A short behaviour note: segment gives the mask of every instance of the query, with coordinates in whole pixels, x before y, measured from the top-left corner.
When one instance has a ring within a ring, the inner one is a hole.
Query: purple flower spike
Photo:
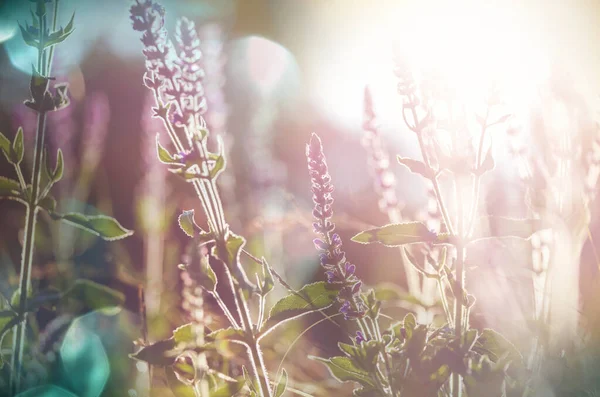
[[[320,262],[329,283],[341,283],[343,287],[338,295],[338,301],[342,303],[340,310],[346,319],[356,319],[365,314],[364,303],[360,296],[361,282],[355,277],[355,266],[347,262],[342,247],[342,238],[336,233],[332,233],[336,226],[330,221],[333,214],[332,205],[334,201],[331,194],[334,190],[329,173],[320,138],[316,134],[312,134],[311,139],[306,148],[306,153],[311,181],[312,198],[314,203],[313,215],[316,221],[313,225],[314,231],[321,237],[314,240],[315,247],[320,251]]]

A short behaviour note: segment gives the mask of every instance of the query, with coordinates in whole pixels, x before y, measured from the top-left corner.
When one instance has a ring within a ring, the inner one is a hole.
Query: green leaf
[[[158,158],[162,163],[172,165],[177,165],[182,167],[186,164],[184,164],[174,158],[169,152],[169,151],[162,146],[159,141],[159,135],[157,134],[156,140],[157,152]]]
[[[179,268],[188,272],[189,276],[208,292],[215,292],[217,287],[218,281],[217,277],[210,264],[208,256],[202,256],[199,261],[193,262],[189,265],[181,264],[180,263]]]
[[[213,179],[215,178],[224,170],[225,166],[225,159],[223,155],[219,155],[212,167],[209,174],[210,178]]]
[[[185,210],[179,215],[178,220],[179,225],[182,231],[188,236],[194,238],[196,230],[201,230],[199,226],[195,223],[194,216],[194,209],[190,210]]]
[[[184,325],[177,328],[173,331],[173,338],[176,344],[192,344],[196,342],[196,337],[194,331],[194,325],[190,323]]]
[[[163,367],[172,365],[179,354],[181,354],[181,350],[177,348],[177,344],[173,338],[159,341],[143,347],[135,353],[131,354],[129,357],[136,360],[146,362],[151,365]]]
[[[487,355],[494,363],[507,354],[508,358],[513,361],[518,363],[522,362],[523,358],[521,354],[515,346],[507,339],[503,335],[496,331],[488,328],[484,329],[471,350],[483,355]]]
[[[65,29],[64,27],[65,32],[71,32],[74,28],[74,21],[75,13],[74,11],[70,20],[66,26],[65,25]]]
[[[112,241],[122,239],[133,234],[133,231],[126,229],[114,218],[104,215],[86,215],[79,213],[74,213],[60,214],[55,212],[49,213],[54,219],[58,219],[96,235],[108,241]]]
[[[352,241],[364,244],[377,242],[390,247],[400,246],[406,244],[425,242],[432,242],[436,241],[436,234],[432,232],[422,222],[407,222],[409,223],[391,224],[361,232],[353,237]]]
[[[64,163],[63,154],[61,149],[58,149],[57,154],[57,162],[53,172],[53,181],[56,182],[60,181],[62,179],[64,171]]]
[[[239,261],[239,257],[241,250],[245,244],[245,239],[241,236],[235,234],[229,231],[228,236],[226,241],[225,250],[218,246],[215,251],[216,256],[224,262],[229,265],[237,263]]]
[[[284,368],[280,377],[274,389],[274,397],[279,397],[283,395],[286,390],[288,381],[288,376],[287,372]]]
[[[338,356],[327,359],[313,356],[309,356],[308,358],[321,362],[327,366],[332,376],[341,382],[346,382],[350,381],[357,382],[363,386],[368,387],[374,387],[374,384],[369,373],[355,366],[350,358]]]
[[[5,135],[0,132],[0,151],[2,151],[7,158],[8,160],[8,155],[10,151],[11,146],[11,142],[10,141]]]
[[[208,340],[219,341],[226,340],[246,343],[246,338],[244,332],[240,329],[236,329],[232,327],[227,328],[219,329],[212,332],[205,336]]]
[[[487,239],[496,238],[512,238],[529,239],[535,233],[543,229],[542,225],[540,220],[532,219],[523,219],[498,216],[485,216],[479,218],[476,222],[472,237],[470,242],[474,242]]]
[[[183,351],[192,347],[197,347],[196,342],[196,338],[194,329],[195,327],[191,322],[175,329],[171,337],[145,346],[129,357],[139,361],[143,361],[156,366],[172,366],[176,359]]]
[[[22,196],[19,182],[15,180],[1,176],[0,177],[0,199],[21,199]]]
[[[279,300],[271,309],[269,316],[268,321],[272,323],[281,323],[315,311],[325,309],[331,306],[335,302],[340,290],[339,285],[321,281],[306,285],[296,293],[292,293]]]
[[[26,28],[19,24],[19,26],[24,42],[29,46],[36,48],[38,48],[39,44],[35,37],[29,32]]]
[[[245,380],[241,379],[235,382],[231,382],[216,388],[210,391],[209,397],[232,397],[241,391],[245,384]]]
[[[61,28],[54,32],[49,35],[44,42],[44,47],[49,47],[60,43],[70,36],[70,35],[74,30],[74,21],[75,13],[73,13],[71,18],[69,22],[65,28]]]
[[[16,165],[20,164],[22,162],[24,155],[24,144],[23,131],[22,127],[19,127],[16,135],[14,140],[12,144],[11,158],[11,162]]]
[[[44,42],[44,47],[48,47],[63,42],[74,30],[73,25],[74,27],[74,21],[75,13],[73,13],[71,18],[69,22],[66,27],[58,30],[49,35],[47,39]]]
[[[7,334],[19,321],[18,315],[13,312],[13,317],[4,317],[0,318],[0,327],[1,325],[0,332],[0,368],[4,367],[4,358],[2,354],[2,349],[4,338]]]
[[[56,199],[49,195],[48,195],[42,199],[38,202],[38,206],[50,213],[54,212],[56,210],[57,204]]]
[[[196,395],[191,385],[187,385],[183,383],[178,379],[176,374],[172,368],[165,368],[166,373],[167,383],[170,389],[175,397],[195,397]]]
[[[63,295],[61,299],[68,307],[69,312],[81,315],[91,311],[99,311],[105,314],[115,314],[123,305],[125,301],[124,294],[106,286],[89,280],[77,280]]]
[[[403,322],[403,327],[404,327],[406,331],[407,339],[410,339],[417,325],[416,318],[413,313],[409,313],[404,317]]]
[[[241,265],[240,256],[242,249],[246,242],[244,238],[228,230],[225,244],[219,242],[214,247],[212,251],[213,255],[225,263],[225,264],[231,272],[238,283],[246,290],[254,290],[256,287],[249,281],[245,272]]]
[[[435,177],[435,173],[433,169],[424,163],[420,161],[409,158],[405,158],[397,155],[398,162],[408,168],[412,172],[421,175],[427,179],[432,179]]]

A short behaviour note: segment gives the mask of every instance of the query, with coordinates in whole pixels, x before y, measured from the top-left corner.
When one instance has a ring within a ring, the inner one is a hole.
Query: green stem
[[[260,348],[258,339],[257,339],[252,326],[252,322],[246,300],[241,287],[237,286],[234,290],[234,297],[238,304],[238,310],[248,341],[248,353],[253,369],[255,377],[258,379],[262,397],[271,397],[272,393],[269,385],[268,374]]]
[[[46,112],[39,112],[38,119],[34,157],[34,161],[32,173],[32,188],[31,195],[28,199],[26,214],[26,220],[22,252],[22,258],[20,276],[20,293],[18,309],[18,314],[21,321],[15,326],[13,339],[11,383],[11,392],[13,396],[20,392],[20,381],[23,363],[23,357],[27,324],[27,301],[28,293],[31,281],[31,272],[33,260],[33,252],[35,240],[35,229],[37,214],[37,208],[36,203],[39,190],[39,184],[41,177],[41,170],[42,158],[45,136]]]
[[[31,195],[27,199],[26,219],[21,259],[22,257],[20,276],[20,292],[18,310],[19,322],[14,329],[11,363],[10,391],[12,396],[18,394],[21,388],[21,375],[23,368],[23,357],[25,345],[27,322],[27,300],[31,282],[31,273],[33,261],[33,255],[35,240],[35,230],[37,215],[40,184],[42,169],[42,161],[44,149],[46,120],[47,112],[42,110],[38,115],[38,119],[35,142]],[[45,45],[46,17],[40,17],[40,35],[38,53],[38,72],[44,76],[48,76],[51,68],[54,46],[50,47],[50,56],[46,59]],[[58,23],[58,0],[54,4],[54,10],[52,31],[56,31],[56,27]],[[24,178],[19,171],[19,178],[21,182]]]
[[[455,335],[459,342],[459,345],[462,344],[463,324],[464,319],[463,300],[464,263],[464,248],[462,242],[459,242],[457,247],[456,273],[454,291],[455,289],[455,312],[454,319]],[[462,384],[460,375],[457,373],[453,373],[452,380],[452,387],[453,397],[458,397],[462,396]]]

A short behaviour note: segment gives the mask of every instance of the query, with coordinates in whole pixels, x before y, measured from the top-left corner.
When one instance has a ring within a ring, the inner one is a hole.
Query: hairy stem
[[[22,258],[20,274],[20,293],[18,309],[18,314],[20,321],[15,327],[14,331],[12,355],[11,391],[14,396],[20,391],[20,379],[22,371],[23,362],[22,362],[24,350],[27,324],[27,300],[31,282],[31,273],[33,261],[33,254],[35,239],[35,228],[38,209],[36,205],[39,189],[39,184],[41,177],[41,168],[45,135],[46,112],[39,112],[38,119],[32,176],[32,188],[31,195],[28,199],[26,213],[26,218],[22,251]]]
[[[463,322],[463,298],[462,293],[463,289],[464,267],[464,248],[461,242],[457,246],[457,250],[456,273],[454,291],[455,289],[455,308],[454,321],[455,335],[461,345],[462,344]],[[453,373],[452,380],[452,389],[453,397],[458,397],[462,396],[462,384],[460,375],[457,373]]]
[[[14,329],[11,362],[11,372],[10,385],[11,395],[19,394],[21,387],[21,375],[23,368],[23,357],[25,345],[27,322],[27,300],[31,282],[31,273],[33,262],[33,253],[35,241],[35,229],[37,218],[37,208],[42,168],[42,161],[44,148],[46,120],[47,112],[38,112],[38,118],[35,142],[33,167],[32,172],[31,195],[28,199],[26,211],[26,217],[22,250],[20,276],[20,293],[18,309],[19,322]],[[38,72],[47,77],[51,69],[51,64],[54,45],[50,50],[51,54],[46,63],[44,41],[46,25],[46,16],[40,18],[40,40],[38,52]],[[52,31],[55,31],[58,21],[58,0],[54,4],[54,10]],[[19,171],[19,178],[21,182],[24,178]]]
[[[272,393],[269,385],[268,374],[260,348],[258,339],[254,333],[252,322],[248,306],[241,287],[238,286],[234,291],[235,300],[239,302],[238,309],[246,335],[248,339],[248,352],[255,376],[259,382],[262,397],[271,397]]]
[[[464,319],[463,300],[464,268],[464,246],[463,242],[464,224],[464,216],[463,212],[462,201],[457,199],[458,238],[458,243],[456,244],[457,256],[455,271],[455,283],[454,288],[455,302],[455,309],[454,322],[455,336],[457,339],[460,347],[462,347],[463,323]],[[452,380],[452,389],[453,397],[462,397],[462,382],[459,373],[453,373]],[[462,193],[460,183],[456,179],[455,186],[458,196]]]

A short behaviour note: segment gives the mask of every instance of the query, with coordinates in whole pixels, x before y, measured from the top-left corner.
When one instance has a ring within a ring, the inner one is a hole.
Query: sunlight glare
[[[469,104],[481,102],[492,83],[498,84],[506,101],[514,108],[525,109],[537,93],[537,85],[549,76],[549,65],[545,43],[535,24],[523,10],[518,11],[514,8],[475,4],[463,5],[459,2],[448,4],[439,0],[383,7],[354,23],[352,36],[347,47],[331,48],[330,60],[322,63],[332,65],[319,72],[316,82],[324,109],[343,124],[357,126],[362,120],[362,90],[367,83],[372,87],[379,114],[385,123],[398,116],[401,103],[396,90],[397,80],[393,73],[394,51],[399,49],[408,59],[418,78],[420,71],[433,69],[452,86],[458,88],[459,99]]]

